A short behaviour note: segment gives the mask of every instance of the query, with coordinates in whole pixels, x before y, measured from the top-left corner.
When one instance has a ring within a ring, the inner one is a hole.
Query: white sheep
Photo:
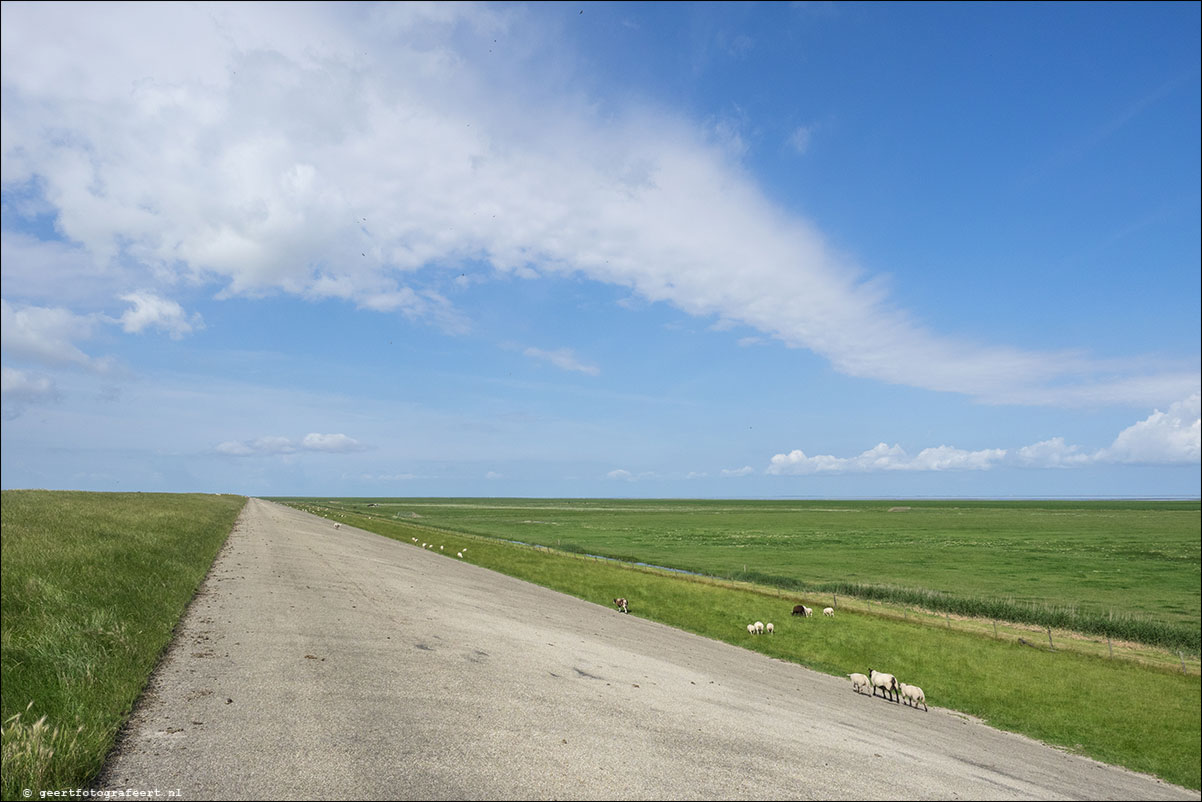
[[[900,702],[900,697],[898,693],[897,681],[894,675],[880,672],[870,669],[869,676],[871,685],[873,686],[873,696],[875,696],[878,688],[882,690],[887,699],[894,701]]]
[[[774,634],[774,624],[770,622],[765,625],[765,627],[767,634]]]
[[[859,673],[852,673],[847,675],[851,680],[853,684],[853,690],[859,694],[863,691],[861,690],[870,686],[870,682],[868,677]]]
[[[340,529],[341,524],[336,522],[334,525],[335,530],[336,529]]]
[[[747,629],[749,633],[753,636],[757,634],[756,628],[754,623],[747,625]]]
[[[898,683],[898,685],[901,695],[907,699],[907,703],[916,708],[918,703],[922,703],[925,710],[929,710],[925,702],[925,695],[923,691],[920,687],[903,683]]]
[[[462,559],[463,557],[463,556],[462,552],[458,552],[457,555],[458,558]]]
[[[756,634],[763,634],[765,630],[765,625],[760,621],[755,621],[754,625],[756,629]]]
[[[823,615],[827,617],[834,617],[834,609],[831,607],[826,607],[823,611]]]

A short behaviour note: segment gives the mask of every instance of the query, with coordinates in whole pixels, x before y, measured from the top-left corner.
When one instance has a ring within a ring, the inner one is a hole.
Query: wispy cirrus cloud
[[[524,355],[537,361],[546,362],[566,371],[580,372],[592,376],[599,375],[600,369],[596,365],[580,360],[571,348],[562,348],[551,350],[546,350],[532,347],[528,347],[523,350]]]
[[[49,377],[3,366],[0,370],[2,374],[0,381],[0,402],[3,406],[3,420],[12,420],[20,416],[28,405],[44,403],[58,400],[59,393],[54,381]]]
[[[1076,352],[1038,351],[964,340],[928,330],[808,221],[775,205],[707,126],[660,109],[632,108],[602,115],[540,69],[541,31],[520,9],[446,4],[384,5],[343,13],[338,6],[275,7],[258,5],[139,7],[81,5],[66,23],[51,5],[4,4],[4,44],[4,186],[34,187],[56,216],[58,230],[101,270],[140,269],[163,280],[216,283],[223,298],[284,292],[307,298],[339,298],[362,308],[397,313],[457,332],[471,325],[436,288],[436,274],[478,264],[495,275],[576,276],[627,288],[648,301],[663,301],[689,314],[738,322],[794,347],[812,350],[846,375],[972,397],[983,402],[1050,405],[1161,404],[1195,391],[1202,382],[1195,364],[1163,365],[1147,360],[1120,365]],[[500,31],[528,38],[505,64],[477,60]],[[179,335],[186,319],[150,309],[133,313],[128,325],[160,325]],[[598,369],[558,350],[527,355],[588,374]],[[793,147],[806,147],[810,130],[797,129]],[[76,47],[59,47],[65,23]]]
[[[68,366],[103,372],[114,367],[111,359],[94,357],[84,352],[76,343],[92,338],[97,328],[107,321],[103,316],[95,314],[80,315],[62,307],[13,306],[5,299],[0,299],[0,322],[3,331],[2,342],[3,351],[11,357],[52,366]]]

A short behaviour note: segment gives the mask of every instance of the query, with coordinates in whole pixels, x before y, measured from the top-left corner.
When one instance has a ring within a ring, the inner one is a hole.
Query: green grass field
[[[1062,650],[1053,651],[881,615],[881,608],[841,598],[837,619],[791,620],[789,582],[818,585],[850,570],[865,588],[935,589],[956,598],[1011,591],[989,571],[1004,558],[1036,575],[1038,595],[1014,595],[1015,602],[1050,608],[1087,605],[1106,610],[1106,599],[1122,600],[1145,621],[1169,620],[1195,633],[1198,625],[1198,504],[988,504],[906,502],[909,510],[892,512],[882,503],[517,501],[304,499],[293,503],[408,543],[410,536],[437,537],[451,549],[468,545],[469,561],[605,605],[615,594],[629,597],[636,614],[835,674],[882,666],[926,688],[930,703],[978,716],[992,724],[1196,789],[1200,786],[1200,676]],[[4,491],[3,498],[2,610],[3,798],[20,798],[23,790],[83,787],[101,766],[111,744],[245,501],[233,496]],[[591,559],[570,552],[598,553],[712,573],[781,579],[777,587],[740,586]],[[1060,569],[1145,577],[1123,593],[1084,584],[1076,595],[1072,577],[1057,576]],[[744,626],[753,619],[776,621],[776,637],[751,639]],[[964,565],[929,573],[923,562],[946,563],[954,557]],[[503,540],[538,541],[561,551],[512,545]],[[915,550],[937,556],[922,561],[902,552]],[[943,577],[947,584],[927,584],[928,576]]]
[[[783,588],[836,593],[927,607],[941,612],[1032,623],[1136,641],[1197,655],[1202,643],[1202,519],[1199,502],[1095,501],[904,501],[655,501],[456,499],[380,499],[306,501],[433,527],[666,566],[724,578],[746,579]]]
[[[88,493],[49,491],[3,491],[0,507],[3,552],[0,561],[0,706],[3,719],[2,798],[21,799],[23,791],[83,788],[100,768],[122,725],[244,504],[241,496]]]
[[[604,605],[617,595],[630,599],[633,614],[839,676],[873,667],[896,673],[902,680],[923,686],[930,704],[977,716],[993,726],[1020,733],[1102,761],[1155,775],[1194,790],[1202,784],[1202,683],[1198,675],[1070,651],[1022,645],[1013,637],[1003,639],[883,616],[865,606],[840,607],[835,618],[794,619],[789,613],[798,596],[773,588],[738,585],[626,565],[545,548],[514,545],[492,536],[453,531],[443,518],[439,529],[424,526],[428,518],[409,518],[415,511],[434,509],[403,502],[292,500],[297,507],[341,516],[341,521],[411,544],[412,537],[446,546],[446,555],[465,547],[467,561]],[[551,504],[535,509],[503,501],[453,509],[487,516],[489,508],[508,508],[510,526],[547,526],[558,510]],[[774,621],[778,632],[772,637],[751,637],[744,627],[753,620]]]

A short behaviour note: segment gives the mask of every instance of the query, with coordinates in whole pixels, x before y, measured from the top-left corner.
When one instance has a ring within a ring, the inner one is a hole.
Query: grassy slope
[[[45,789],[82,787],[98,771],[117,733],[171,637],[177,623],[231,529],[246,499],[236,496],[137,494],[102,494],[49,491],[4,491],[2,499],[2,565],[0,693],[3,721],[3,799],[18,798],[22,788]]]
[[[412,537],[445,545],[449,554],[467,545],[466,558],[474,563],[602,604],[619,595],[629,599],[635,614],[705,636],[751,648],[834,675],[874,668],[894,672],[903,680],[924,687],[929,703],[977,716],[994,726],[1016,732],[1110,763],[1153,774],[1195,790],[1202,786],[1202,688],[1198,677],[1138,667],[1126,662],[1033,648],[1015,643],[840,610],[835,618],[794,619],[789,614],[795,600],[786,594],[728,587],[582,558],[379,518],[348,515],[344,521],[408,543]],[[746,623],[757,619],[776,623],[776,636],[753,638],[746,633]]]

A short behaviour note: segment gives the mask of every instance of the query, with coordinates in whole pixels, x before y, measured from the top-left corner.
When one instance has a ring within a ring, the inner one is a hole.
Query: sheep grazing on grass
[[[797,616],[810,617],[812,614],[812,609],[802,604],[798,604],[793,608],[792,615]]]
[[[923,691],[920,687],[903,683],[897,683],[901,696],[907,700],[907,703],[916,708],[918,703],[922,704],[925,710],[929,711],[925,702],[925,695]]]
[[[881,689],[886,698],[892,701],[900,702],[897,679],[891,674],[887,674],[870,669],[869,675],[870,683],[873,687],[873,696],[875,696],[877,689]]]
[[[831,607],[826,607],[823,611],[823,615],[827,617],[834,617],[834,609]]]
[[[774,634],[774,624],[770,622],[765,625],[765,629],[768,634]]]
[[[859,673],[852,673],[847,675],[851,680],[853,684],[853,689],[858,694],[862,693],[862,689],[866,689],[871,685],[868,677]]]
[[[457,555],[458,558],[462,559],[463,557],[463,556],[462,552],[458,552]]]
[[[613,601],[619,611],[623,613],[629,613],[628,604],[627,599],[623,598],[614,598]]]
[[[755,621],[754,625],[756,629],[756,634],[763,634],[765,630],[765,625],[760,621]]]
[[[747,625],[747,629],[749,633],[753,636],[757,634],[756,628],[754,623],[752,623]]]

